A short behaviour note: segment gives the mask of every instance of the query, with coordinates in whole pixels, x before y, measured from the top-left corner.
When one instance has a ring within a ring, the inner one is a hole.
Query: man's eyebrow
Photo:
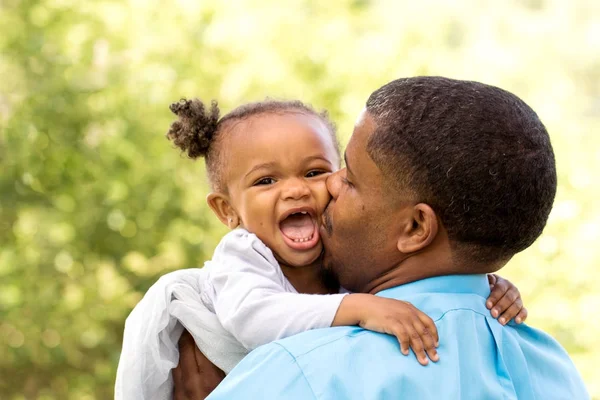
[[[267,169],[272,168],[277,164],[273,162],[268,162],[270,163],[264,163],[256,165],[250,169],[250,170],[245,176],[246,178],[253,173],[258,170],[263,169]]]

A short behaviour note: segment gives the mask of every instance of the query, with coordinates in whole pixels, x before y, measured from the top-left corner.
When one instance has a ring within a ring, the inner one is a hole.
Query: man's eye
[[[254,186],[263,185],[270,185],[275,183],[276,182],[274,178],[266,177],[260,179],[254,183]]]
[[[326,171],[320,170],[315,170],[308,172],[306,175],[306,177],[310,178],[318,176],[323,174],[327,172]]]
[[[351,187],[354,185],[345,177],[341,177],[341,180],[343,184]]]

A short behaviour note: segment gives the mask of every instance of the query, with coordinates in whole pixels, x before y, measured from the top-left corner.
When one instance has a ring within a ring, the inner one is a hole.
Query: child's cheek
[[[329,202],[331,198],[329,191],[327,190],[326,181],[324,178],[322,181],[319,181],[317,187],[314,188],[314,192],[317,202],[317,207],[318,207],[317,211],[320,216],[323,212]]]

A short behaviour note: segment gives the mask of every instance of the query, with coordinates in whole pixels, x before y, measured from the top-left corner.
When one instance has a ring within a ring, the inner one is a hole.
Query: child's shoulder
[[[236,228],[224,236],[219,243],[214,253],[218,251],[247,251],[252,250],[271,253],[271,250],[254,234],[243,228]]]
[[[205,264],[213,271],[211,275],[216,274],[220,276],[231,271],[256,273],[273,278],[275,277],[277,281],[283,281],[285,280],[273,252],[254,234],[242,228],[237,228],[226,235],[222,238],[213,255],[212,259]]]

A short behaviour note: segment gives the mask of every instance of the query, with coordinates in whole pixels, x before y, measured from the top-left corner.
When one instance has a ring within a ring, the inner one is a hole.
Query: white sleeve
[[[238,229],[225,236],[217,248],[212,261],[219,265],[214,265],[207,282],[213,288],[204,292],[210,295],[214,310],[223,327],[233,335],[246,349],[251,350],[264,344],[311,329],[330,327],[344,294],[322,295],[298,294],[284,276],[271,251],[254,235],[242,229]]]

